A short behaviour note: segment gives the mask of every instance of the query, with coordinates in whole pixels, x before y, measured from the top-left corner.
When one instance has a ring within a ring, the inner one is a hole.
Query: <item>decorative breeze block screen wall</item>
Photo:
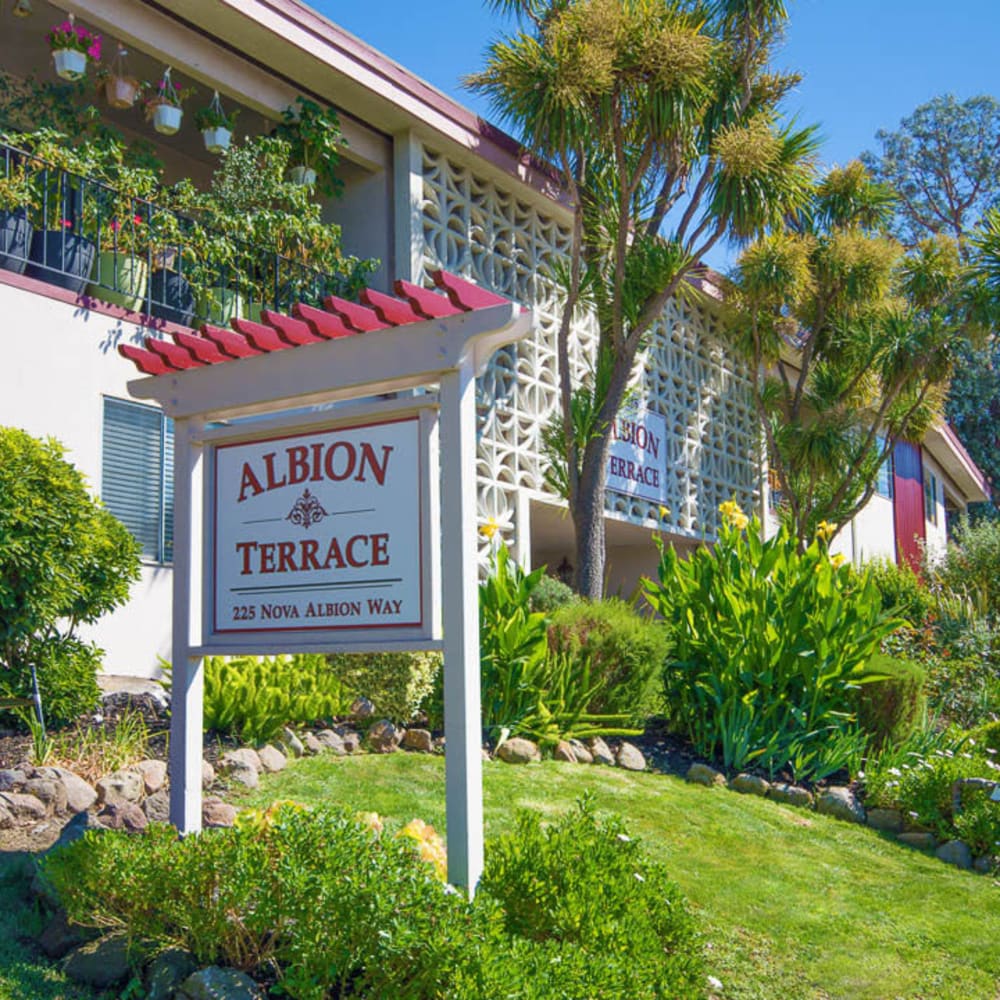
[[[509,541],[516,532],[514,496],[519,489],[545,492],[541,435],[558,404],[556,345],[558,297],[548,273],[569,248],[570,231],[522,200],[447,158],[423,147],[423,269],[444,268],[535,309],[536,329],[529,338],[496,352],[478,386],[480,517],[494,518]],[[747,373],[716,336],[718,321],[710,308],[672,301],[651,334],[634,381],[635,394],[649,408],[663,415],[667,421],[666,464],[669,516],[662,522],[656,504],[609,490],[606,508],[636,524],[662,523],[669,531],[695,539],[715,537],[718,505],[734,496],[744,509],[751,509],[757,496],[758,438]],[[593,318],[584,314],[574,325],[573,377],[577,381],[587,373],[597,334]]]

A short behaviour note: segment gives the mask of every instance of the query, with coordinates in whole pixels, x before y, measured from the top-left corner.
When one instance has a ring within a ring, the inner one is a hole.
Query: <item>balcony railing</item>
[[[232,317],[256,319],[263,308],[287,313],[295,301],[320,306],[325,295],[345,293],[345,277],[326,273],[273,251],[205,227],[201,222],[145,199],[130,197],[102,181],[54,166],[14,147],[0,143],[0,267],[153,317],[189,326],[205,321],[226,325]]]

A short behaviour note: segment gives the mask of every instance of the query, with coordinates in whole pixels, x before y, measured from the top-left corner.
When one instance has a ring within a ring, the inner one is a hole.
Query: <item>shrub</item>
[[[587,811],[563,821],[551,836],[524,821],[532,852],[506,841],[488,849],[487,871],[474,904],[444,886],[422,855],[434,832],[412,823],[407,836],[392,836],[375,824],[333,809],[310,811],[285,802],[260,813],[242,814],[235,829],[206,831],[180,840],[170,826],[151,824],[145,836],[88,832],[80,841],[46,856],[42,870],[73,921],[84,926],[124,930],[150,952],[172,944],[190,951],[200,965],[217,963],[277,977],[281,995],[310,1000],[333,996],[411,1000],[531,1000],[589,996],[612,1000],[700,996],[701,966],[693,922],[680,895],[659,866],[649,862],[615,818],[599,825]],[[553,924],[548,940],[522,918],[520,897],[533,871],[557,878],[565,906],[553,895],[539,898]]]
[[[435,652],[387,652],[370,654],[333,654],[326,657],[330,670],[349,692],[366,697],[372,702],[378,715],[398,722],[407,723],[420,711],[431,692],[441,671],[442,659],[440,654]]]
[[[54,636],[32,643],[32,653],[44,687],[45,716],[47,724],[58,727],[73,722],[81,715],[94,711],[99,704],[100,692],[96,678],[102,666],[102,651],[93,644],[84,642],[74,637]],[[11,674],[0,671],[0,698],[30,699],[32,694],[30,673]],[[10,714],[9,718],[18,719],[17,714]]]
[[[294,656],[256,657],[207,657],[204,663],[204,725],[206,729],[237,735],[247,742],[261,744],[273,739],[285,725],[292,723],[308,723],[342,714],[351,703],[341,681],[330,673],[322,654],[299,654]]]
[[[694,925],[677,885],[668,878],[665,868],[645,857],[639,841],[631,838],[619,818],[598,821],[588,800],[582,800],[577,810],[544,827],[536,814],[521,813],[515,831],[490,843],[480,891],[500,901],[506,932],[513,937],[575,946],[597,963],[605,964],[618,988],[613,993],[592,989],[584,995],[633,997],[656,996],[699,996],[703,977]]]
[[[873,657],[867,668],[869,675],[881,678],[873,682],[860,685],[855,694],[855,708],[858,724],[869,735],[872,747],[876,749],[907,740],[924,718],[926,711],[926,698],[923,692],[927,673],[916,664],[879,653]]]
[[[63,458],[63,448],[54,440],[40,441],[16,428],[0,428],[0,666],[6,676],[5,688],[22,691],[36,682],[42,697],[35,702],[36,722],[44,729],[42,701],[49,697],[52,680],[46,673],[46,666],[78,678],[68,688],[79,690],[79,677],[95,654],[80,644],[60,645],[61,640],[72,639],[78,624],[96,622],[104,613],[127,601],[130,583],[139,577],[138,545],[124,526],[89,494],[82,474]],[[70,712],[73,696],[57,711]]]
[[[570,586],[553,576],[546,574],[540,578],[537,585],[530,594],[529,605],[531,611],[549,614],[580,599]]]
[[[954,810],[953,798],[954,784],[960,778],[980,778],[1000,782],[1000,763],[975,744],[965,741],[924,754],[911,753],[907,760],[893,764],[882,761],[868,768],[865,775],[866,797],[868,804],[901,810],[915,822],[930,830],[941,840],[960,839],[966,842],[975,854],[988,855],[1000,853],[1000,808],[981,788],[961,791],[959,811]]]
[[[659,583],[646,582],[647,598],[671,628],[675,646],[664,677],[669,717],[703,755],[720,755],[725,766],[738,769],[755,760],[773,772],[789,762],[793,750],[799,761],[799,777],[810,776],[810,748],[850,728],[852,688],[863,681],[866,666],[882,640],[900,624],[882,611],[881,598],[870,575],[857,576],[850,567],[828,554],[826,525],[803,553],[786,528],[764,542],[757,520],[750,522],[731,504],[722,504],[723,522],[715,548],[702,547],[683,562],[672,548],[660,547]],[[836,763],[827,759],[824,770]]]
[[[589,656],[592,681],[601,681],[602,687],[586,708],[592,714],[626,714],[631,722],[639,724],[662,708],[662,674],[669,646],[668,633],[662,623],[641,616],[626,602],[614,598],[596,602],[579,602],[562,607],[553,614],[548,633],[548,647],[553,652],[573,657]]]
[[[592,669],[591,656],[584,651],[577,654],[549,653],[547,638],[549,619],[541,613],[529,611],[531,597],[542,577],[541,568],[526,574],[510,557],[506,546],[501,545],[494,553],[492,571],[479,589],[482,710],[483,724],[495,739],[520,734],[539,741],[543,746],[554,746],[559,740],[604,735],[633,735],[638,731],[628,726],[630,712],[595,712],[591,710],[607,688],[607,679]]]
[[[907,620],[911,625],[919,627],[932,615],[935,609],[935,601],[933,595],[907,561],[900,565],[888,559],[877,559],[867,564],[866,569],[870,574],[881,597],[884,610]]]
[[[953,594],[966,595],[979,613],[1000,614],[1000,521],[982,520],[974,524],[967,518],[961,518],[944,553],[927,568],[935,585]]]

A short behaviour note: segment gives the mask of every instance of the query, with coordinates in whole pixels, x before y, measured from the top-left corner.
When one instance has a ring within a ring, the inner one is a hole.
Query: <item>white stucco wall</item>
[[[128,400],[127,381],[138,376],[133,366],[115,352],[119,343],[136,341],[138,326],[0,282],[0,425],[19,427],[36,436],[54,436],[67,448],[66,457],[84,473],[93,492],[99,493],[101,481],[103,401],[105,394]],[[105,671],[148,676],[154,672],[158,655],[169,655],[171,578],[170,568],[155,564],[143,564],[141,580],[133,587],[131,602],[80,634],[105,649]]]

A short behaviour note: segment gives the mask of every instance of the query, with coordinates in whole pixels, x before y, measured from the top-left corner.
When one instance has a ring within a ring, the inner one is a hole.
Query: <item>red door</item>
[[[901,441],[894,446],[894,514],[897,563],[901,564],[904,558],[913,569],[919,571],[921,554],[919,541],[926,538],[921,458],[919,447],[909,442]]]

